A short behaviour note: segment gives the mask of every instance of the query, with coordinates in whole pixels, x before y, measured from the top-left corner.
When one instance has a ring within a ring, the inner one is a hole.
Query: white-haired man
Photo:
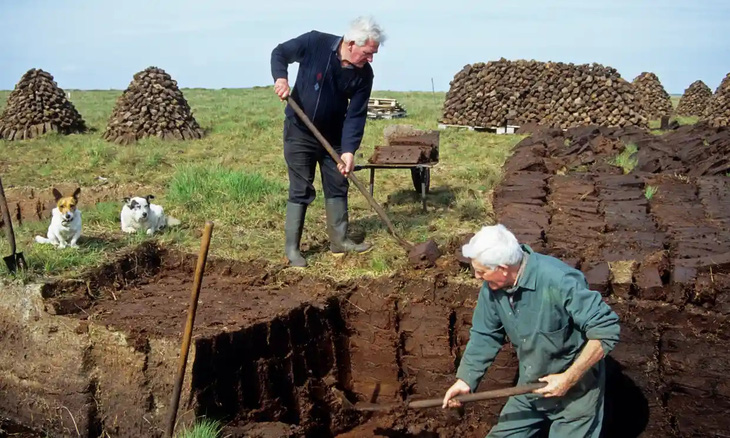
[[[514,235],[502,225],[484,227],[461,249],[464,256],[470,258],[477,279],[484,281],[474,311],[470,337],[456,373],[457,380],[445,394],[443,408],[460,405],[454,396],[474,391],[507,337],[515,347],[519,361],[519,383],[546,382],[546,386],[530,394],[511,397],[504,406],[497,425],[489,433],[488,437],[532,437],[545,421],[551,421],[550,437],[598,437],[601,430],[605,381],[604,357],[614,348],[619,338],[618,317],[604,301],[598,292],[590,290],[582,273],[553,257],[534,252],[528,245],[520,245]]]
[[[284,137],[284,154],[288,169],[289,189],[285,229],[285,253],[292,266],[303,267],[307,264],[299,248],[307,207],[315,199],[314,179],[316,166],[319,162],[325,201],[330,250],[337,254],[349,251],[362,252],[369,250],[371,245],[364,243],[357,244],[347,238],[348,220],[347,196],[348,188],[347,174],[354,169],[354,155],[362,140],[374,75],[370,65],[381,44],[385,41],[385,36],[379,25],[372,18],[360,17],[352,22],[348,31],[342,36],[312,31],[278,45],[271,53],[271,71],[275,81],[274,90],[282,100],[291,94],[288,79],[288,63],[299,62],[298,76],[291,96],[342,158],[344,166],[338,165],[288,105],[285,110]]]

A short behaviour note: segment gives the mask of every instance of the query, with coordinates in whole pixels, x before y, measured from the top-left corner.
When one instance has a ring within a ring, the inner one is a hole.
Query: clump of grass
[[[84,152],[88,158],[90,166],[95,168],[100,166],[106,164],[111,161],[114,155],[113,149],[107,144],[96,144],[90,147]]]
[[[370,267],[374,275],[381,275],[387,272],[392,269],[393,261],[388,257],[386,257],[382,254],[375,254],[372,258],[370,263]]]
[[[636,144],[630,142],[619,155],[609,161],[609,163],[615,166],[622,168],[624,174],[630,173],[638,163],[638,159],[635,154],[638,152],[638,148]]]
[[[216,420],[207,419],[203,419],[194,424],[192,428],[183,430],[175,435],[176,438],[218,438],[222,431],[222,426],[220,422]]]
[[[488,212],[487,203],[483,196],[480,197],[470,193],[465,193],[457,198],[455,209],[459,214],[459,219],[463,221],[474,221],[478,222],[484,219]]]
[[[163,155],[161,151],[155,151],[157,150],[150,152],[147,156],[145,160],[145,165],[148,167],[153,168],[159,166],[163,161],[164,156]]]
[[[79,248],[69,248],[59,249],[51,245],[35,243],[33,239],[34,235],[45,235],[47,230],[40,227],[21,227],[15,228],[16,234],[17,252],[22,252],[28,266],[28,270],[22,274],[29,280],[37,275],[59,275],[71,277],[77,274],[80,269],[100,264],[107,260],[108,251],[120,248],[120,242],[110,242],[99,239],[91,239],[82,235],[79,241]],[[4,254],[9,254],[9,245],[3,240],[0,244],[0,250]],[[10,275],[4,263],[0,263],[0,276],[6,276]]]
[[[223,204],[236,204],[240,206],[244,206],[260,202],[271,195],[285,193],[287,189],[285,185],[278,181],[272,181],[256,173],[243,170],[234,170],[214,165],[201,166],[197,165],[185,165],[178,168],[172,178],[166,198],[173,203],[177,203],[191,209],[211,207],[217,207]]]
[[[625,260],[619,261],[609,262],[609,269],[612,282],[619,284],[628,284],[632,282],[633,277],[633,273],[636,267],[637,263],[635,260]]]
[[[646,199],[651,200],[658,190],[658,186],[650,186],[652,185],[645,187],[645,191],[644,194],[646,198]]]
[[[111,228],[115,228],[116,224],[120,222],[120,214],[122,206],[122,198],[118,202],[110,201],[99,202],[92,206],[83,210],[82,214],[84,225],[90,226],[95,225]]]

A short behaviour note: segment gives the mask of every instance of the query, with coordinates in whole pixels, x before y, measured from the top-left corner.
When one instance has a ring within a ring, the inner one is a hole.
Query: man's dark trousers
[[[348,191],[348,180],[338,171],[336,163],[316,137],[305,128],[298,126],[287,118],[284,123],[284,154],[288,169],[289,185],[289,202],[308,206],[315,198],[315,190],[313,185],[315,174],[316,166],[319,162],[324,194],[326,199],[335,198],[346,198]],[[339,145],[331,144],[338,154],[341,153]]]

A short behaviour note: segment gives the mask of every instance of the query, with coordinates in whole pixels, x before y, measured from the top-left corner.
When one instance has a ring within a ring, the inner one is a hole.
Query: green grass
[[[638,159],[636,156],[638,149],[637,145],[633,143],[629,143],[619,155],[609,161],[609,164],[622,168],[624,174],[629,174],[638,163]]]
[[[175,438],[218,438],[220,435],[223,427],[219,421],[206,419],[202,419],[194,424],[192,428],[183,430],[175,434]]]
[[[185,165],[176,169],[171,180],[167,197],[169,202],[177,203],[187,209],[198,209],[213,210],[222,204],[237,205],[244,207],[251,207],[268,197],[283,198],[275,195],[284,193],[287,189],[286,185],[279,181],[270,180],[257,173],[243,169],[238,171],[216,165]]]
[[[645,189],[644,196],[645,194],[646,199],[651,200],[658,190],[658,186],[647,186]]]
[[[699,117],[674,116],[670,118],[670,123],[675,120],[681,125],[695,124],[699,121]],[[661,119],[655,119],[653,120],[649,120],[648,125],[651,132],[656,135],[661,135],[666,132],[659,130],[661,123]],[[670,95],[670,99],[675,110],[681,98],[681,95]]]
[[[44,233],[49,223],[27,223],[16,227],[18,249],[24,252],[34,275],[73,276],[85,268],[104,262],[122,249],[149,238],[122,234],[118,217],[122,201],[90,205],[84,195],[93,187],[120,185],[133,187],[136,195],[154,194],[167,213],[181,220],[183,225],[153,238],[179,249],[196,253],[200,246],[200,231],[208,219],[215,223],[210,255],[240,260],[264,259],[274,263],[285,263],[283,229],[288,182],[282,147],[283,104],[274,94],[271,86],[246,89],[182,90],[206,136],[201,140],[169,143],[152,137],[128,146],[117,146],[100,138],[120,91],[71,91],[71,100],[92,129],[89,133],[69,136],[51,135],[29,141],[11,142],[0,140],[0,174],[6,187],[27,186],[45,190],[63,182],[82,186],[80,205],[84,219],[84,232],[79,249],[58,250],[34,243],[33,235]],[[462,130],[441,130],[440,163],[432,169],[427,213],[422,212],[419,195],[414,191],[408,169],[376,170],[375,198],[387,211],[400,234],[415,244],[433,237],[440,245],[494,221],[488,197],[502,176],[500,168],[522,136],[505,136]],[[317,197],[308,210],[302,243],[312,274],[340,279],[388,274],[407,265],[407,256],[354,185],[350,185],[350,230],[364,235],[375,247],[368,254],[335,258],[328,252],[321,180],[317,171],[315,182]],[[408,109],[408,118],[392,120],[368,120],[362,145],[355,161],[365,163],[377,145],[384,145],[383,130],[387,125],[403,123],[422,129],[436,129],[445,93],[374,91],[372,97],[393,97]],[[355,175],[367,185],[368,175],[364,170]],[[0,106],[4,106],[9,91],[0,92]],[[7,244],[1,240],[0,250],[7,252]]]
[[[674,116],[670,118],[670,123],[675,120],[681,125],[696,124],[700,117],[693,116],[689,117],[685,116]],[[649,120],[649,128],[653,133],[662,135],[665,132],[659,130],[661,123],[661,119]]]
[[[115,252],[129,246],[136,245],[149,238],[145,235],[127,235],[117,231],[120,227],[119,215],[122,204],[111,202],[100,202],[82,212],[84,231],[78,243],[80,248],[69,248],[59,249],[51,245],[36,243],[33,238],[37,235],[47,236],[48,222],[27,222],[21,226],[14,225],[17,252],[22,254],[28,266],[28,272],[18,274],[26,280],[36,276],[51,275],[63,277],[73,277],[86,268],[98,265],[112,258]],[[4,257],[10,254],[10,246],[3,238],[0,242],[0,251]],[[0,275],[9,275],[6,265],[2,263],[0,267]],[[174,233],[169,233],[165,238],[169,241],[173,240]]]

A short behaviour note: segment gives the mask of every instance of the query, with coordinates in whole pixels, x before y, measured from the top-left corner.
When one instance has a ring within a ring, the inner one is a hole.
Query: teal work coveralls
[[[604,301],[598,292],[590,290],[582,273],[553,257],[534,252],[529,246],[522,244],[526,265],[516,284],[509,292],[502,290],[490,290],[486,282],[483,283],[473,315],[470,337],[459,365],[456,377],[467,383],[473,392],[503,344],[507,335],[516,350],[519,361],[519,384],[537,382],[540,377],[565,372],[581,352],[587,340],[599,340],[606,355],[614,348],[619,338],[618,317]],[[605,365],[602,359],[595,365],[562,397],[545,397],[535,394],[529,394],[511,397],[501,411],[498,423],[487,437],[528,437],[536,434],[544,421],[551,420],[550,437],[598,437],[601,429],[605,380]]]

